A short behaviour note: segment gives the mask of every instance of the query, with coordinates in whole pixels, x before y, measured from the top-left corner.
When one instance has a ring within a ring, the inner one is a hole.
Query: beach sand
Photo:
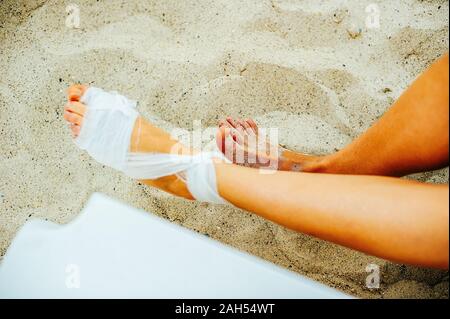
[[[97,163],[76,147],[62,118],[66,89],[72,83],[81,82],[120,92],[139,101],[138,110],[164,128],[193,129],[193,120],[201,120],[203,128],[214,127],[224,116],[253,117],[260,126],[279,128],[280,143],[291,149],[311,153],[326,153],[340,149],[379,118],[415,77],[434,60],[448,50],[448,1],[388,0],[378,1],[380,28],[367,27],[365,7],[373,1],[260,0],[174,1],[73,1],[80,8],[80,28],[66,26],[68,1],[1,0],[0,8],[0,251],[3,256],[18,229],[30,218],[40,218],[64,224],[76,218],[92,192],[102,192],[191,229],[356,296],[374,298],[448,298],[449,272],[395,264],[291,231],[238,209],[185,201],[139,184],[111,169]],[[380,266],[381,288],[371,290],[365,287],[368,264]],[[448,183],[448,168],[440,171],[414,175],[415,179],[435,183]]]

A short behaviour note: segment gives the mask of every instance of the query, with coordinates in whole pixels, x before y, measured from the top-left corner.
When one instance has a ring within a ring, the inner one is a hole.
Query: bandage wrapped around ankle
[[[74,141],[80,148],[85,150],[98,162],[116,169],[135,179],[153,179],[176,174],[182,174],[185,178],[186,185],[194,198],[200,201],[222,204],[227,202],[218,195],[215,169],[213,163],[213,158],[224,159],[223,155],[219,152],[201,153],[197,155],[185,155],[154,153],[130,153],[130,142],[134,126],[139,114],[136,110],[136,103],[115,92],[106,92],[98,88],[90,87],[81,98],[81,102],[87,105],[87,110],[84,117],[80,134]]]

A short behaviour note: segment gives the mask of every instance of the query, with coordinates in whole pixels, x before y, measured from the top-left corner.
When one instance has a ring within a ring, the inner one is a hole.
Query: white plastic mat
[[[60,225],[40,220],[31,220],[23,226],[9,248],[0,266],[0,298],[349,298],[345,294],[255,257],[219,243],[204,236],[150,214],[128,206],[99,193],[94,193],[80,216],[67,225]]]

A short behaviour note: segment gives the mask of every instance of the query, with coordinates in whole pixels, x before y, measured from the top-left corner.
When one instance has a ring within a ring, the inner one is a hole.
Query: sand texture
[[[395,264],[301,234],[296,233],[235,208],[189,202],[141,185],[122,175],[93,161],[76,147],[62,118],[66,87],[76,81],[122,92],[139,101],[139,110],[163,128],[192,129],[194,120],[201,120],[204,128],[213,127],[225,116],[252,117],[263,127],[278,127],[281,143],[291,149],[311,153],[326,153],[340,149],[379,118],[415,77],[434,60],[448,50],[448,1],[388,0],[377,1],[380,11],[380,29],[365,28],[365,8],[371,1],[264,0],[98,1],[73,0],[80,8],[80,29],[66,27],[66,1],[0,0],[0,252],[3,256],[18,229],[30,218],[40,218],[65,224],[76,217],[92,192],[102,192],[191,229],[356,296],[374,298],[414,297],[419,298],[448,298],[448,272]],[[370,262],[381,266],[381,289],[370,290],[365,287],[366,267]],[[416,175],[411,178],[436,183],[448,183],[448,169]]]

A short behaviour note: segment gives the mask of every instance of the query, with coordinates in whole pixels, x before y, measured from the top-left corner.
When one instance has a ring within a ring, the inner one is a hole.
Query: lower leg
[[[139,117],[133,131],[130,146],[130,152],[145,153],[153,152],[166,154],[171,152],[174,148],[178,148],[185,155],[190,155],[194,153],[190,150],[182,145],[177,141],[172,139],[168,133],[153,125],[141,117]],[[150,179],[142,180],[143,183],[149,186],[155,187],[171,194],[192,200],[194,199],[187,187],[185,182],[180,179],[176,174],[155,179]]]
[[[449,59],[447,54],[436,62],[420,76],[413,83],[386,113],[383,117],[363,134],[346,147],[337,153],[326,156],[312,156],[278,148],[278,170],[348,174],[359,174],[399,176],[422,171],[441,168],[448,165],[449,130],[449,71]],[[257,134],[258,129],[252,120],[239,121],[230,118],[220,123],[219,132],[217,136],[217,142],[222,151],[226,154],[225,146],[232,149],[230,153],[240,150],[246,153],[255,153],[257,158],[268,159],[267,154],[246,143],[245,139],[252,134]],[[256,161],[253,165],[245,164],[244,166],[260,167],[260,163]],[[235,163],[240,164],[233,158],[228,158]],[[264,140],[266,136],[257,136]],[[247,128],[253,128],[254,133]]]
[[[399,176],[422,171],[438,169],[448,165],[449,131],[449,56],[445,55],[428,69],[417,79],[412,84],[379,121],[349,145],[337,153],[323,158],[320,166],[316,170],[320,172],[352,174],[369,174]]]
[[[290,228],[372,254],[397,261],[421,265],[448,268],[448,186],[426,185],[409,181],[383,177],[357,176],[341,176],[330,174],[316,174],[281,172],[270,174],[259,174],[259,170],[245,168],[217,161],[214,165],[214,174],[220,196],[235,205]],[[175,147],[189,153],[165,132],[138,117],[134,125],[130,148],[131,152],[170,153]],[[193,198],[185,183],[172,175],[163,178],[143,181],[147,184],[189,199]],[[67,106],[64,116],[72,125],[72,132],[77,135],[77,126],[82,126],[86,107],[69,96],[71,104]]]
[[[376,256],[398,262],[438,268],[448,268],[448,225],[449,221],[448,208],[448,185],[431,185],[397,178],[374,176],[298,173],[278,171],[271,174],[259,174],[259,170],[228,164],[215,164],[219,194],[226,200],[236,206],[261,216],[291,229],[323,239]]]

